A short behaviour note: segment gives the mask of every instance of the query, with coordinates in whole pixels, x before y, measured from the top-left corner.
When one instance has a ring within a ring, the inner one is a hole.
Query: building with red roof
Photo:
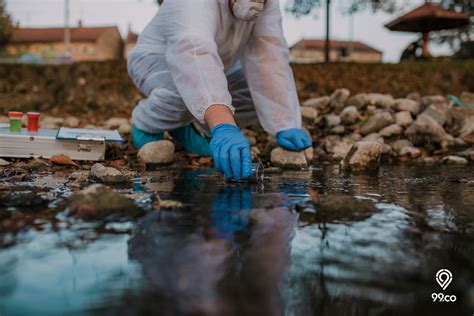
[[[85,27],[80,21],[78,26],[70,29],[71,46],[70,47],[70,54],[73,59],[77,61],[93,61],[121,59],[123,55],[123,41],[117,26],[89,27]],[[11,38],[5,46],[4,51],[8,56],[38,55],[46,59],[59,57],[65,55],[65,27],[36,28],[24,28],[17,25],[13,31]]]
[[[344,41],[330,40],[330,60],[333,62],[349,62],[372,63],[382,62],[382,52],[364,43],[355,41]],[[290,53],[293,62],[300,63],[324,62],[325,39],[303,39],[290,47]]]

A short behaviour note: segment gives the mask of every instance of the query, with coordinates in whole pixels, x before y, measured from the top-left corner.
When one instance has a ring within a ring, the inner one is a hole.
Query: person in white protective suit
[[[163,139],[163,132],[167,131],[184,146],[184,150],[204,156],[212,156],[217,169],[225,174],[226,178],[237,180],[251,175],[252,164],[249,143],[237,127],[249,125],[258,118],[263,128],[271,135],[275,135],[280,146],[293,151],[299,151],[312,146],[311,141],[301,127],[301,117],[294,79],[289,63],[289,51],[283,35],[279,0],[165,0],[156,15],[140,35],[136,46],[129,56],[128,63],[129,76],[146,97],[133,111],[133,137],[135,145],[139,148],[149,142]],[[200,135],[192,124],[193,120],[207,125],[211,135],[210,143]]]

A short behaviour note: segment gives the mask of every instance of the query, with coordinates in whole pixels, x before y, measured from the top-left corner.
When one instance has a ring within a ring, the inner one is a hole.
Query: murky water
[[[3,242],[11,238],[11,246],[0,249],[0,312],[1,316],[20,315],[80,315],[84,314],[117,315],[416,315],[474,315],[474,169],[470,167],[383,167],[376,173],[342,174],[337,167],[330,166],[306,172],[291,172],[272,176],[262,185],[250,184],[228,185],[210,170],[149,173],[132,186],[145,204],[149,192],[157,192],[161,198],[182,201],[183,209],[148,213],[137,221],[104,225],[79,223],[71,225],[57,220],[37,221],[35,228],[13,235],[0,232]],[[309,188],[318,189],[320,196],[350,196],[375,202],[376,208],[373,212],[361,212],[348,205],[350,212],[340,209],[323,213],[311,204]],[[442,268],[452,271],[453,280],[444,291],[436,282],[435,273]],[[432,292],[456,296],[456,302],[433,302]]]

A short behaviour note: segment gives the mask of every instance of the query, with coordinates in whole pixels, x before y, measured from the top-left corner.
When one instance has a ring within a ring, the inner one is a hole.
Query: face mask
[[[236,0],[232,8],[232,11],[235,17],[238,19],[246,21],[252,21],[256,19],[263,12],[264,6],[264,0]]]

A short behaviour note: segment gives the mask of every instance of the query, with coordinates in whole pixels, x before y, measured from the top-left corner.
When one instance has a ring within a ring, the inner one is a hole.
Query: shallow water
[[[189,314],[222,315],[418,315],[474,315],[474,169],[470,167],[441,167],[399,166],[383,167],[376,173],[341,173],[337,167],[328,166],[309,171],[270,175],[263,185],[252,184],[228,185],[211,170],[160,172],[146,174],[130,188],[121,189],[135,192],[143,203],[148,203],[148,193],[158,193],[161,198],[182,201],[184,209],[148,213],[136,221],[103,225],[80,223],[68,224],[59,219],[38,221],[34,228],[13,236],[0,232],[4,241],[10,237],[12,246],[0,248],[0,315],[62,315],[66,314],[163,315]],[[322,215],[308,194],[309,188],[317,189],[322,196],[341,194],[374,201],[377,210],[370,213],[340,211]],[[435,273],[442,268],[452,271],[453,280],[444,292],[435,280]],[[433,303],[432,292],[456,296],[456,302]]]

